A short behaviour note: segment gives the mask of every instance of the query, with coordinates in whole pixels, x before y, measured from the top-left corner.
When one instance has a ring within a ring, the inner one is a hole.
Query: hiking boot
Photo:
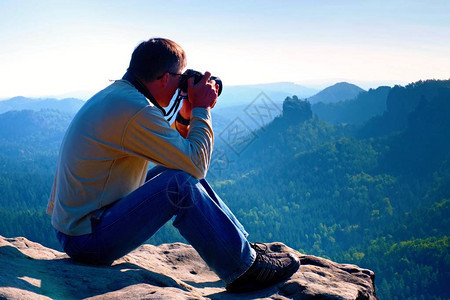
[[[231,283],[226,286],[226,291],[233,293],[241,293],[248,292],[264,288],[282,281],[288,278],[298,270],[300,266],[300,262],[298,257],[291,253],[284,253],[285,255],[281,257],[272,257],[264,251],[256,251],[256,257],[255,261],[249,269],[242,275]]]
[[[253,242],[255,243],[250,243],[251,248],[253,248],[257,254],[258,253],[265,254],[270,257],[275,258],[280,258],[288,256],[289,253],[285,252],[275,252],[271,251],[267,245],[268,244],[257,242]]]

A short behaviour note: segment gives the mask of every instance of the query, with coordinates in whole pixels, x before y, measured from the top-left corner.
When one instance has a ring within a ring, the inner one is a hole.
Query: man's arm
[[[188,82],[189,101],[192,105],[190,123],[189,127],[184,130],[187,134],[185,138],[180,135],[179,131],[184,131],[181,127],[178,132],[172,128],[159,110],[153,107],[147,107],[136,114],[125,130],[122,145],[124,149],[138,155],[170,168],[182,170],[197,178],[201,178],[205,177],[208,170],[212,152],[213,144],[213,133],[211,121],[210,108],[213,107],[217,99],[217,85],[213,82],[208,82],[210,74],[207,71],[203,79],[194,86],[192,77]],[[175,126],[180,126],[175,122]]]
[[[187,137],[183,138],[178,131],[172,128],[159,109],[149,106],[140,111],[128,125],[123,134],[122,143],[122,149],[125,151],[152,161],[157,164],[165,166],[169,168],[182,170],[199,179],[205,177],[209,166],[213,145],[213,132],[211,122],[210,114],[208,110],[200,108],[193,109],[190,126]]]
[[[180,110],[178,113],[177,117],[180,116],[185,122],[181,122],[176,119],[172,124],[171,127],[175,129],[185,138],[187,137],[189,130],[189,125],[185,123],[190,121],[192,109],[195,107],[201,107],[205,108],[209,110],[215,106],[217,100],[219,87],[214,80],[210,81],[209,80],[211,74],[209,72],[205,72],[205,74],[200,82],[196,85],[193,84],[193,78],[188,79],[188,90],[191,101],[184,99]]]

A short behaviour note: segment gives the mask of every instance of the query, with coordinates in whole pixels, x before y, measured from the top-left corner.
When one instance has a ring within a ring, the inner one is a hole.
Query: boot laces
[[[262,243],[256,242],[252,243],[250,243],[251,247],[258,253],[264,254],[267,253],[268,249],[267,245]]]
[[[281,261],[278,259],[272,258],[267,255],[268,249],[267,245],[266,245],[262,243],[255,242],[250,244],[251,246],[255,251],[257,255],[257,260],[262,261],[268,265],[266,266],[272,269],[276,269],[276,267],[282,268],[283,267]]]

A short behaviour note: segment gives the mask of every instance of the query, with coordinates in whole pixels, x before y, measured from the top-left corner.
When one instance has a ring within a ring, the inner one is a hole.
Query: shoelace
[[[276,275],[280,270],[282,268],[281,264],[279,260],[273,259],[264,254],[258,253],[257,255],[257,259],[264,263],[264,266],[260,271],[256,277],[256,280],[263,282],[271,281]]]
[[[270,265],[276,264],[275,265],[280,268],[282,268],[283,267],[280,260],[273,258],[272,258],[267,255],[268,249],[267,245],[266,245],[262,243],[256,242],[254,243],[250,243],[251,246],[255,251],[257,255],[257,259],[258,259]]]
[[[267,253],[268,249],[267,245],[257,242],[253,242],[255,243],[250,243],[251,247],[258,253],[264,254]]]

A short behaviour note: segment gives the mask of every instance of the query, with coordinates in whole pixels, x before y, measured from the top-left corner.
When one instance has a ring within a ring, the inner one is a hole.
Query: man
[[[242,292],[258,289],[285,279],[292,275],[299,267],[299,259],[292,255],[272,256],[246,240],[247,234],[243,227],[204,179],[207,172],[213,147],[213,134],[210,112],[217,100],[218,87],[207,72],[196,85],[191,77],[188,81],[188,101],[184,100],[175,122],[171,126],[164,117],[164,108],[168,106],[180,83],[181,74],[186,65],[185,53],[179,45],[167,39],[155,38],[142,43],[134,50],[128,70],[123,79],[115,82],[89,99],[74,118],[67,131],[61,146],[54,184],[48,206],[48,211],[52,216],[52,222],[64,250],[73,260],[89,264],[108,264],[131,251],[149,239],[162,225],[175,216],[173,224],[181,234],[198,252],[212,270],[227,283],[227,291]],[[158,165],[147,173],[150,161]]]

